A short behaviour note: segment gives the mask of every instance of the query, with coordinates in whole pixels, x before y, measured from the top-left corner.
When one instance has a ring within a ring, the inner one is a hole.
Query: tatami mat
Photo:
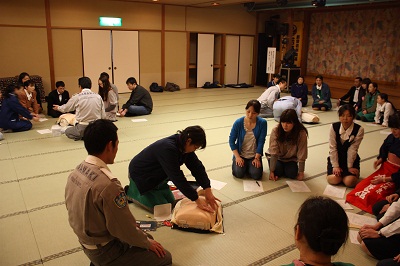
[[[244,192],[242,180],[234,178],[231,173],[232,155],[228,143],[229,132],[234,121],[245,114],[245,106],[248,100],[258,98],[265,88],[256,87],[244,89],[234,89],[226,88],[209,90],[199,89],[190,89],[177,92],[152,93],[154,108],[152,115],[142,116],[148,121],[136,123],[131,121],[134,117],[118,119],[117,124],[120,143],[115,163],[109,167],[124,187],[128,182],[128,166],[131,159],[146,146],[159,139],[173,134],[191,125],[201,125],[207,132],[207,148],[196,153],[206,167],[209,178],[228,183],[220,190],[214,190],[215,195],[221,199],[223,207],[225,234],[198,234],[179,231],[162,226],[152,235],[172,253],[174,265],[186,266],[199,265],[276,265],[287,264],[300,255],[294,245],[293,230],[298,208],[308,196],[322,194],[326,186],[326,159],[328,155],[328,134],[331,123],[339,120],[336,111],[316,112],[320,117],[321,123],[314,125],[306,125],[309,131],[308,146],[309,155],[306,164],[306,183],[312,191],[307,193],[292,193],[284,178],[275,182],[268,180],[269,170],[267,160],[263,159],[264,173],[262,182],[264,193]],[[0,265],[90,265],[69,225],[64,200],[64,188],[68,174],[87,156],[82,141],[71,141],[64,136],[54,137],[50,134],[40,135],[37,130],[50,128],[57,120],[50,117],[47,121],[35,123],[31,131],[20,133],[6,133],[0,147],[0,236],[2,243],[0,250]],[[366,177],[374,170],[372,164],[386,135],[381,132],[390,130],[361,123],[366,133],[360,148],[361,164],[361,176]],[[363,253],[359,246],[349,242],[334,260],[350,262],[356,265],[375,265],[376,261]],[[148,220],[148,212],[131,204],[130,209],[138,220]],[[277,123],[272,119],[268,119],[268,134],[264,150],[269,147],[269,133]],[[120,96],[120,105],[128,98],[129,93]],[[181,167],[189,179],[193,179],[188,169]],[[362,213],[359,209],[355,208],[351,212]],[[305,107],[305,111],[312,111],[310,107]]]

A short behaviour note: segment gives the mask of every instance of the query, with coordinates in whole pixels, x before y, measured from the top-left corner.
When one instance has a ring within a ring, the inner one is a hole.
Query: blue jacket
[[[9,125],[9,124],[20,120],[19,115],[20,115],[28,119],[32,119],[32,117],[30,113],[26,108],[21,105],[16,95],[12,94],[11,93],[9,98],[5,98],[2,102],[2,105],[0,113],[0,128],[8,129],[12,128]]]
[[[246,132],[244,128],[244,117],[237,119],[234,123],[230,133],[229,140],[229,144],[232,151],[236,149],[240,153],[243,142]],[[255,129],[254,127],[253,132],[256,139],[257,144],[257,148],[256,153],[263,155],[263,149],[266,137],[267,131],[267,121],[261,117],[257,117]]]
[[[317,89],[315,84],[312,88],[313,105],[314,104],[318,104],[319,101],[322,100],[326,103],[325,104],[330,108],[328,109],[332,108],[331,99],[331,95],[329,86],[325,83],[322,83],[321,94],[321,98],[318,98],[317,93]]]

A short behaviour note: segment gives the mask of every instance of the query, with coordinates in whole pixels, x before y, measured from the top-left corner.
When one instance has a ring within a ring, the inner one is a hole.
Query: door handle
[[[111,67],[108,67],[109,70],[111,70]]]
[[[118,69],[116,68],[118,67],[114,67],[114,70]]]

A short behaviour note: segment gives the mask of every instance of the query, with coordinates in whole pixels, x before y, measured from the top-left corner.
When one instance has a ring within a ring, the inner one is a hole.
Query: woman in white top
[[[356,114],[353,106],[347,104],[341,106],[338,111],[340,122],[333,123],[330,130],[329,141],[329,146],[330,148],[328,160],[327,175],[327,180],[329,184],[336,185],[342,182],[348,187],[354,187],[357,183],[360,172],[360,158],[358,154],[358,150],[364,135],[364,129],[359,125],[353,122]]]
[[[102,98],[104,102],[105,111],[106,115],[106,119],[110,120],[111,121],[116,121],[117,104],[118,102],[117,96],[113,90],[107,77],[105,76],[101,76],[98,81],[99,89],[98,93]]]
[[[377,106],[374,119],[376,124],[380,124],[384,127],[388,127],[388,120],[390,115],[394,114],[395,109],[393,105],[388,99],[388,95],[384,93],[380,93],[377,97]]]

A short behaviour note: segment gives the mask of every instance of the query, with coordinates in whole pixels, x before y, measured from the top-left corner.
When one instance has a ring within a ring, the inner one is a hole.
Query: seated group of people
[[[394,182],[397,192],[381,202],[374,202],[374,212],[378,218],[382,217],[389,208],[391,215],[373,227],[365,226],[360,232],[361,239],[374,238],[379,238],[378,242],[371,241],[376,244],[368,246],[365,241],[364,249],[379,259],[387,259],[391,260],[400,253],[400,223],[391,224],[400,214],[400,207],[389,206],[399,198],[400,190],[400,112],[395,112],[386,120],[392,132],[386,139],[380,149],[378,159],[374,163],[374,167],[386,168],[388,174],[376,177],[371,183],[376,184],[388,182]],[[343,104],[338,108],[339,121],[331,125],[329,135],[329,155],[327,159],[327,183],[334,185],[343,184],[351,189],[357,185],[360,175],[360,158],[358,154],[358,150],[364,136],[364,130],[362,126],[353,122],[358,114],[353,104]],[[294,108],[285,110],[281,113],[279,124],[271,130],[268,152],[265,154],[268,160],[270,170],[269,179],[276,180],[280,177],[285,177],[300,180],[304,179],[305,162],[307,158],[307,140],[308,134],[307,129],[302,125]],[[232,174],[239,179],[247,175],[254,180],[260,180],[263,175],[263,166],[262,162],[263,150],[267,129],[267,121],[259,116],[261,109],[261,103],[257,100],[250,100],[245,107],[246,113],[244,117],[237,119],[233,125],[229,138],[229,143],[233,153]],[[385,228],[390,224],[391,229],[382,229],[383,234],[377,235],[378,229]],[[369,230],[375,230],[374,233],[362,233]],[[392,265],[390,264],[378,264],[382,265]],[[379,251],[374,250],[379,247]]]
[[[92,83],[88,77],[83,77],[78,80],[78,84],[80,92],[74,95],[70,98],[69,93],[65,88],[65,83],[62,81],[56,81],[56,89],[49,93],[46,98],[48,105],[47,114],[54,118],[60,117],[64,113],[71,112],[75,114],[75,124],[64,131],[68,137],[77,140],[82,139],[84,130],[87,125],[94,120],[103,118],[115,122],[118,115],[122,117],[127,116],[147,115],[151,113],[153,108],[153,102],[150,94],[146,89],[139,85],[134,77],[128,78],[126,82],[127,86],[131,92],[129,100],[118,110],[118,101],[119,99],[117,87],[109,81],[109,76],[106,72],[102,72],[98,80],[98,93],[91,91]],[[32,123],[28,120],[38,121],[40,111],[42,110],[41,103],[39,104],[34,82],[30,80],[29,75],[24,72],[20,76],[21,83],[13,84],[9,85],[4,92],[4,95],[0,95],[0,125],[1,131],[9,131],[18,132],[28,130],[32,128]]]
[[[388,127],[388,118],[396,109],[389,100],[387,94],[379,92],[377,83],[372,81],[368,78],[355,77],[354,84],[344,96],[338,99],[337,105],[350,104],[356,109],[356,119],[366,122],[371,122],[382,125],[384,127]],[[308,99],[308,89],[303,76],[299,76],[297,80],[291,87],[291,97],[288,96],[280,98],[280,92],[287,87],[286,79],[281,78],[279,74],[275,74],[272,81],[269,82],[265,91],[257,100],[261,102],[261,109],[260,116],[268,118],[274,117],[278,122],[280,113],[286,108],[293,108],[299,110],[307,105]],[[322,75],[317,75],[311,92],[313,101],[312,106],[313,110],[319,110],[326,111],[332,108],[330,88],[328,84],[324,83]],[[298,110],[299,116],[301,116],[301,111]]]

